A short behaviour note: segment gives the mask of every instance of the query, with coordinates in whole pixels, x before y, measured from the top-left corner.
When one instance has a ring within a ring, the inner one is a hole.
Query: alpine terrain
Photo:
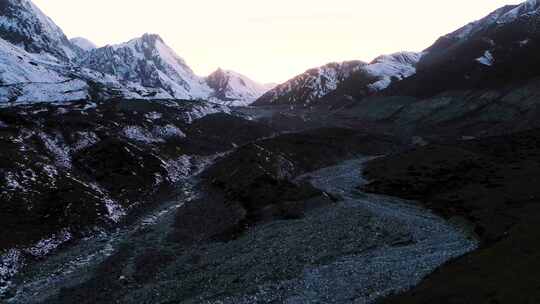
[[[262,85],[238,72],[220,68],[206,76],[199,76],[158,34],[146,34],[119,44],[100,46],[82,37],[70,38],[30,0],[0,0],[0,232],[0,302],[9,304],[208,303],[540,303],[540,187],[540,0],[530,0],[501,8],[442,37],[420,52],[401,51],[380,56],[369,62],[354,60],[318,66],[277,85]]]

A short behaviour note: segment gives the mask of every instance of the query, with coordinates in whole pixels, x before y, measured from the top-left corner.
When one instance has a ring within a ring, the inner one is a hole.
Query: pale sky
[[[418,51],[425,49],[439,37],[483,16],[504,5],[523,2],[513,0],[316,0],[97,0],[33,0],[36,4],[60,26],[69,37],[82,36],[101,46],[126,41],[146,33],[158,33],[191,66],[198,75],[205,76],[220,67],[237,71],[261,82],[282,82],[306,70],[329,62],[359,59],[369,61],[381,54],[405,50]]]

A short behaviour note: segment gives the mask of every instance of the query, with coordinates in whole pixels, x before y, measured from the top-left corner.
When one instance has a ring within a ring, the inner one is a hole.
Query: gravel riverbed
[[[338,205],[324,212],[316,211],[303,220],[302,229],[295,230],[306,232],[295,236],[295,240],[282,240],[293,244],[284,245],[292,249],[300,242],[318,237],[311,245],[319,247],[316,254],[326,256],[327,263],[313,263],[305,267],[299,277],[276,284],[265,284],[256,294],[232,297],[224,300],[214,301],[214,303],[275,303],[275,301],[286,303],[371,303],[380,297],[406,290],[418,284],[424,277],[449,260],[467,253],[477,248],[478,242],[444,220],[411,202],[389,197],[362,193],[355,188],[367,182],[361,176],[361,168],[368,158],[349,161],[302,176],[300,179],[309,179],[314,186],[344,199]],[[340,244],[337,246],[325,247],[324,242]]]
[[[342,199],[334,205],[310,211],[301,219],[276,221],[251,227],[245,234],[232,241],[197,244],[186,248],[181,247],[166,238],[171,222],[168,212],[158,212],[159,217],[117,238],[87,243],[83,251],[101,254],[99,250],[105,250],[106,256],[100,257],[58,274],[55,265],[73,263],[73,257],[80,257],[81,248],[69,250],[51,258],[35,268],[39,273],[29,271],[17,294],[9,303],[141,303],[371,303],[382,296],[412,288],[442,264],[475,249],[478,243],[455,227],[412,202],[376,195],[368,195],[357,190],[358,186],[366,182],[361,176],[361,168],[368,158],[349,161],[302,176],[298,180],[309,180],[314,186]],[[150,247],[163,258],[150,269],[137,270],[137,263]],[[108,271],[96,272],[97,262],[109,259],[114,258]],[[99,281],[116,282],[104,289],[99,289]],[[163,210],[174,209],[179,203],[173,202]],[[81,296],[81,290],[87,290],[88,296]]]

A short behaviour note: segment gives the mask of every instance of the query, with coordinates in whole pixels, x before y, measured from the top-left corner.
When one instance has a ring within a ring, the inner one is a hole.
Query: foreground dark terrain
[[[430,145],[375,160],[369,164],[365,172],[371,182],[364,188],[369,191],[423,201],[424,206],[453,221],[465,221],[482,242],[480,249],[448,264],[429,277],[418,287],[403,295],[388,299],[385,303],[535,303],[540,301],[540,281],[537,274],[540,269],[538,262],[540,250],[538,241],[540,236],[539,222],[540,218],[539,190],[540,164],[540,130],[534,130],[505,136],[491,137],[476,140]]]
[[[121,101],[104,103],[82,102],[65,105],[38,104],[31,106],[12,107],[0,109],[1,172],[2,182],[0,224],[2,231],[11,231],[0,236],[1,263],[0,284],[4,288],[10,276],[27,262],[44,257],[65,244],[119,226],[176,194],[174,190],[188,176],[202,167],[216,155],[258,138],[275,134],[270,128],[224,113],[225,108],[212,104],[177,101],[148,102],[142,101]]]
[[[5,140],[20,147],[4,151],[9,158],[25,152],[20,161],[5,163],[5,175],[25,186],[24,191],[7,191],[3,194],[18,200],[19,204],[37,207],[6,209],[4,227],[18,232],[18,238],[3,234],[3,265],[4,299],[11,303],[261,303],[294,301],[298,297],[314,302],[335,303],[372,301],[388,295],[381,303],[533,303],[537,298],[537,211],[540,133],[537,129],[503,135],[463,138],[459,131],[437,138],[427,135],[412,138],[403,134],[387,135],[386,127],[369,132],[343,127],[306,126],[303,130],[271,128],[265,118],[255,122],[250,118],[268,115],[268,109],[232,111],[204,103],[125,101],[117,103],[94,104],[83,102],[67,106],[40,105],[6,108],[0,112]],[[41,187],[53,177],[64,175],[80,186],[69,187],[63,182]],[[35,182],[23,184],[22,174],[34,174]],[[57,175],[37,174],[47,166],[53,167]],[[412,201],[417,201],[441,217],[431,215]],[[35,200],[31,195],[52,196],[58,199]],[[374,196],[365,192],[389,195],[403,200]],[[32,156],[45,164],[32,168]],[[372,269],[374,255],[382,266]],[[72,212],[53,215],[55,208]],[[84,145],[78,135],[93,139]],[[411,291],[393,296],[416,285]],[[360,292],[351,285],[365,287]],[[82,156],[92,161],[79,162]],[[130,168],[130,158],[137,159]]]

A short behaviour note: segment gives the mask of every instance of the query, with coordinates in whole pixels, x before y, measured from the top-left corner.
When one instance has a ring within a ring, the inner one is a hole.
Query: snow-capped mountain
[[[142,88],[137,84],[132,83],[122,84],[113,76],[61,62],[55,60],[49,61],[49,57],[45,57],[40,54],[32,54],[0,38],[0,105],[41,102],[60,102],[87,99],[102,100],[116,97],[139,98],[153,93],[152,91]]]
[[[452,90],[500,87],[516,81],[523,81],[540,75],[540,28],[540,0],[530,0],[517,5],[505,6],[484,17],[440,38],[430,47],[425,52],[417,67],[417,72],[414,76],[392,84],[385,94],[392,95],[409,95],[423,97],[428,97],[445,91]]]
[[[252,103],[266,92],[272,88],[271,85],[263,85],[256,82],[241,74],[220,68],[206,78],[206,82],[215,92],[212,99],[216,99],[223,102],[236,106],[248,105]]]
[[[135,98],[140,95],[136,92],[132,92],[133,84],[126,86],[117,81],[115,77],[88,69],[82,68],[74,64],[75,59],[85,51],[70,42],[60,28],[49,18],[42,13],[30,0],[7,0],[0,3],[0,104],[12,104],[36,102],[57,102],[77,100],[89,98],[108,98],[120,96]]]
[[[81,49],[85,51],[90,51],[95,49],[98,47],[94,43],[87,39],[82,37],[77,37],[70,39],[70,42],[75,45]]]
[[[141,37],[133,39],[126,43],[115,45],[110,45],[93,50],[81,58],[80,64],[85,67],[108,74],[116,76],[122,82],[138,83],[143,87],[159,90],[168,95],[163,97],[183,99],[201,99],[208,98],[212,93],[211,88],[207,86],[203,79],[194,74],[190,67],[171,48],[166,45],[160,36],[152,34],[145,34]]]
[[[2,0],[0,3],[0,38],[22,48],[28,52],[56,58],[60,60],[64,60],[68,61],[76,57],[81,50],[70,42],[60,28],[35,5],[30,0]]]
[[[311,69],[276,87],[265,94],[256,101],[253,105],[289,104],[295,104],[299,103],[307,105],[325,96],[337,88],[340,83],[354,72],[366,64],[360,61],[349,61],[340,63],[331,63],[317,68]]]
[[[126,43],[98,48],[89,40],[82,38],[76,38],[69,40],[60,28],[36,6],[29,0],[5,0],[0,2],[0,103],[17,103],[66,101],[93,98],[107,99],[112,97],[154,99],[163,98],[190,99],[208,99],[220,103],[230,103],[236,101],[242,104],[247,104],[263,93],[263,88],[244,76],[233,72],[228,72],[228,84],[224,87],[211,88],[204,78],[197,76],[185,62],[157,35],[146,34]]]
[[[352,61],[339,64],[334,63],[315,69],[310,70],[279,86],[269,92],[256,101],[255,105],[282,104],[293,104],[300,103],[304,105],[319,101],[323,101],[335,95],[363,95],[372,94],[385,89],[394,81],[403,79],[412,75],[416,72],[416,65],[423,54],[408,52],[400,52],[393,54],[380,56],[370,63],[366,64],[360,61]]]
[[[140,84],[142,88],[151,89],[157,92],[153,95],[144,97],[174,98],[181,99],[207,99],[219,103],[224,103],[234,105],[245,105],[252,102],[267,90],[263,86],[236,72],[219,70],[205,78],[197,76],[181,57],[176,54],[164,41],[159,35],[151,34],[144,34],[143,36],[118,45],[111,45],[91,50],[85,55],[81,57],[80,64],[85,67],[117,77],[120,82]]]

